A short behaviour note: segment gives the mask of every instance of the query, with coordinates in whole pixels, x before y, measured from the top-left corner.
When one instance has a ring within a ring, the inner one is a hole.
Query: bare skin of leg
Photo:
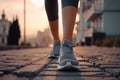
[[[58,20],[54,20],[56,21],[49,21],[50,27],[53,37],[54,40],[59,40],[59,33],[58,24]]]
[[[64,7],[62,10],[62,14],[63,24],[63,40],[70,40],[72,43],[72,36],[75,22],[77,10],[77,8],[72,6],[66,6],[68,7]]]

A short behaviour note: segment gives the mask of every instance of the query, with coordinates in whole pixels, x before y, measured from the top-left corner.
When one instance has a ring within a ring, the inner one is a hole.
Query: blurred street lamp
[[[24,0],[24,46],[26,43],[26,0]]]

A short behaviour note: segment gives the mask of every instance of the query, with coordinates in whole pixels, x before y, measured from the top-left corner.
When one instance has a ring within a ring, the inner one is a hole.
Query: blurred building
[[[86,23],[84,18],[83,9],[83,4],[84,0],[80,0],[80,7],[78,8],[78,12],[80,19],[78,23],[77,21],[77,27],[76,28],[77,32],[76,39],[76,43],[79,44],[82,42],[84,42],[85,34],[85,29]]]
[[[91,44],[92,42],[92,40],[94,44],[95,40],[95,39],[100,38],[101,38],[101,39],[105,37],[106,34],[106,36],[115,37],[120,37],[120,33],[119,29],[120,21],[119,23],[120,17],[120,0],[84,0],[82,4],[82,12],[84,15],[83,14],[86,23],[87,23],[85,31],[86,34],[87,34],[88,37],[88,33],[86,33],[87,31],[91,29],[92,33]],[[81,27],[80,25],[79,27]]]
[[[38,31],[37,40],[37,45],[40,47],[48,47],[51,43],[52,45],[52,38],[51,33],[49,29],[45,29],[42,33],[42,31]]]
[[[8,34],[10,23],[11,22],[7,20],[6,17],[4,10],[3,11],[1,15],[0,24],[0,46],[4,46],[7,45],[7,40]]]

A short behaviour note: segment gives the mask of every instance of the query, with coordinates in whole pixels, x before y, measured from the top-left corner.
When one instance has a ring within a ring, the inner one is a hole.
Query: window
[[[3,34],[7,33],[6,32],[6,27],[7,26],[3,25]]]
[[[4,45],[5,41],[4,37],[3,36],[2,39],[3,40],[1,40]]]

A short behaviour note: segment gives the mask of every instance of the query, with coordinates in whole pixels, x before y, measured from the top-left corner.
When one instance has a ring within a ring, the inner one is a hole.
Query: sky
[[[26,0],[26,34],[27,38],[32,37],[36,37],[37,35],[37,33],[40,29],[40,31],[44,31],[44,29],[49,27],[49,26],[45,10],[44,5],[44,0]],[[4,10],[6,14],[6,18],[11,21],[13,20],[13,17],[16,17],[16,14],[19,20],[20,28],[22,37],[23,39],[24,23],[24,16],[23,12],[24,8],[23,6],[24,6],[23,4],[24,0],[0,0],[0,16],[2,12],[2,10]],[[60,18],[59,22],[60,34],[62,34],[62,26],[61,13],[61,9],[59,9],[59,18],[60,16],[59,20]],[[61,6],[59,3],[59,8],[61,8]],[[60,4],[60,2],[62,0],[58,0]]]
[[[26,0],[26,33],[27,37],[31,37],[35,36],[36,38],[37,32],[37,31],[42,30],[40,31],[44,31],[44,29],[49,27],[49,26],[46,14],[44,7],[44,0]],[[12,21],[14,16],[15,18],[17,14],[17,18],[18,16],[21,32],[22,36],[23,35],[24,25],[24,16],[23,12],[24,8],[23,6],[24,6],[23,4],[24,0],[0,0],[0,14],[1,16],[2,10],[5,10],[6,16],[7,19],[11,21]]]

